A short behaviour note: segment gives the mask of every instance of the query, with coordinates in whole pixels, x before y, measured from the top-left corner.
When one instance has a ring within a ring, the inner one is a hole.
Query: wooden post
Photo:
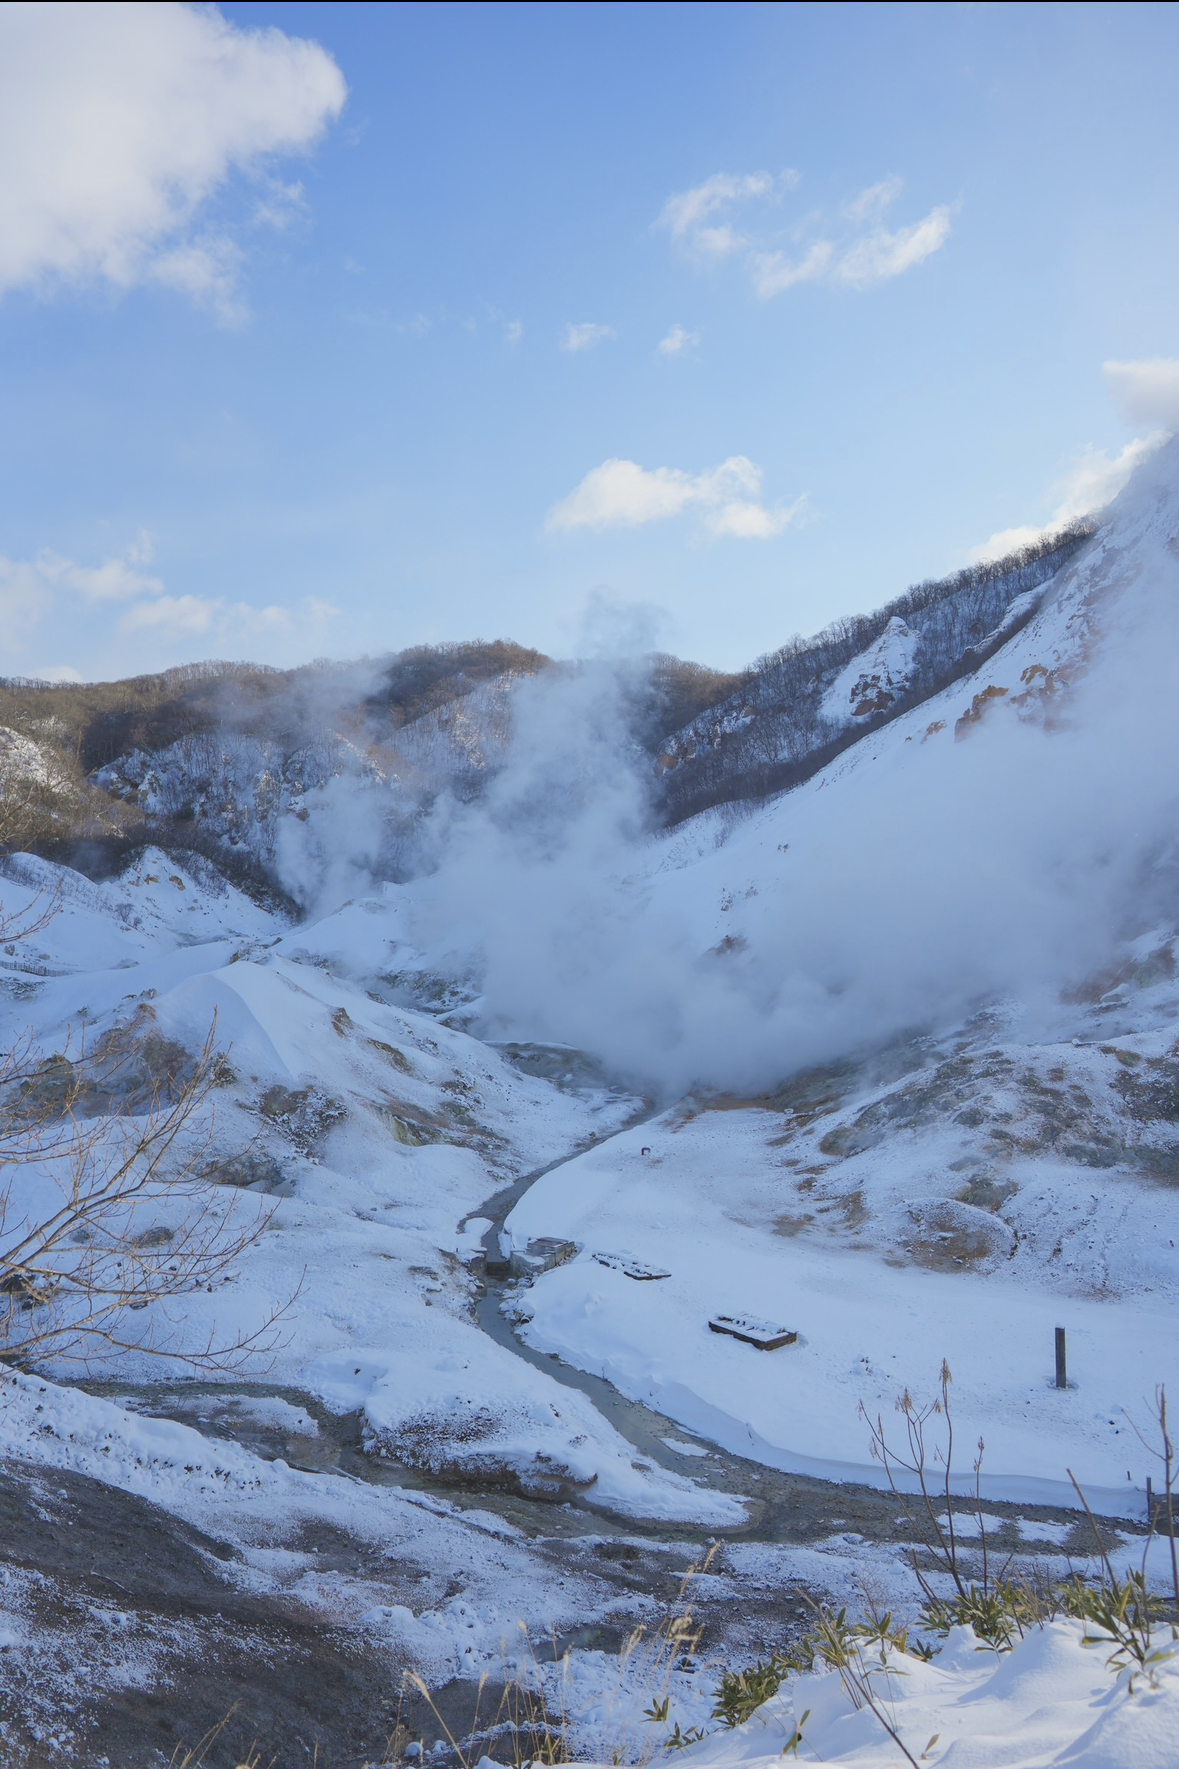
[[[1055,1384],[1058,1389],[1067,1389],[1066,1334],[1064,1327],[1056,1327],[1055,1332],[1055,1359],[1056,1371]]]

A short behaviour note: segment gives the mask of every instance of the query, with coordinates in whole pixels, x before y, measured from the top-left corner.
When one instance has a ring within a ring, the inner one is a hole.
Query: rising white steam
[[[626,737],[628,682],[615,666],[597,665],[527,683],[517,692],[514,734],[505,765],[478,804],[438,804],[428,826],[432,870],[409,886],[415,942],[438,968],[467,976],[481,989],[484,1030],[492,1035],[569,1042],[667,1091],[701,1083],[744,1091],[910,1028],[948,1022],[999,996],[1043,1017],[1059,1010],[1061,992],[1107,961],[1116,944],[1173,912],[1179,797],[1173,724],[1179,654],[1179,444],[1171,444],[1142,470],[1105,532],[1063,574],[1038,620],[987,666],[985,682],[1008,688],[959,742],[952,726],[983,682],[964,683],[854,750],[817,779],[748,818],[718,847],[715,817],[670,840],[650,833],[648,760]],[[1025,667],[1051,668],[1063,657],[1055,695],[1033,690],[1020,709]],[[923,743],[926,726],[939,718],[948,726]]]

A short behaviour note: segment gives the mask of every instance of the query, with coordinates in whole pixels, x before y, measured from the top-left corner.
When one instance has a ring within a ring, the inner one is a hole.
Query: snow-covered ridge
[[[0,684],[6,705],[27,723],[0,742],[0,777],[35,785],[43,801],[21,839],[107,836],[123,839],[136,830],[215,853],[282,883],[306,900],[298,864],[289,878],[282,847],[300,848],[295,823],[338,820],[341,800],[366,788],[373,792],[367,848],[378,875],[401,876],[431,862],[415,838],[420,817],[440,795],[466,800],[481,794],[511,749],[517,692],[552,667],[546,659],[507,644],[412,651],[383,665],[315,666],[288,674],[212,664],[101,690],[94,710],[71,713],[79,728],[40,707],[56,694],[85,697],[88,690],[12,682]],[[747,673],[741,688],[678,728],[669,728],[681,676],[692,680],[693,705],[723,692],[728,680],[670,659],[650,659],[650,681],[633,680],[617,707],[620,724],[633,723],[651,757],[646,784],[674,820],[698,805],[758,795],[821,763],[828,748],[907,701],[920,699],[1028,617],[1039,589],[1084,537],[1079,531],[1037,552],[911,591],[876,615],[841,622],[813,641],[795,643]],[[119,732],[159,731],[157,742],[140,739],[111,753]],[[75,754],[98,750],[88,780],[78,773]]]
[[[659,759],[666,810],[673,821],[734,799],[758,797],[801,782],[855,738],[857,727],[892,717],[903,706],[917,704],[981,663],[1032,615],[1048,584],[1092,535],[1092,526],[1082,526],[1030,552],[911,590],[873,614],[837,622],[810,641],[797,640],[760,662],[737,694],[710,709],[665,741]]]

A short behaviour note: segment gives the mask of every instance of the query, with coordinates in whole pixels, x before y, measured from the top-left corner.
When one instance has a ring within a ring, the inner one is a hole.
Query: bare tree
[[[217,1045],[215,1020],[196,1059],[159,1033],[151,1005],[144,1003],[129,1022],[111,1029],[87,1048],[84,1034],[46,1055],[29,1035],[0,1056],[0,1359],[21,1367],[67,1358],[85,1366],[97,1357],[130,1350],[177,1358],[201,1370],[224,1371],[276,1348],[286,1303],[254,1329],[194,1344],[167,1304],[186,1295],[213,1289],[265,1230],[272,1215],[207,1183],[198,1172],[212,1132],[211,1093],[230,1073]],[[21,915],[0,916],[0,943],[10,947],[46,926],[60,905],[47,896]]]

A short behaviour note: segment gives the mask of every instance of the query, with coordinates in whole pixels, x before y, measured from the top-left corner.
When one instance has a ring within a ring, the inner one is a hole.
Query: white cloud
[[[519,344],[523,334],[523,324],[518,318],[504,323],[503,331],[504,341],[508,347],[513,348]]]
[[[162,253],[144,267],[144,280],[185,295],[216,313],[223,324],[240,325],[248,316],[248,309],[238,294],[237,277],[244,254],[228,237],[209,235],[199,242],[193,241]]]
[[[775,195],[798,185],[800,174],[788,169],[777,178],[767,172],[738,175],[719,173],[713,175],[702,184],[668,199],[656,225],[667,228],[675,239],[706,257],[725,257],[748,243],[727,224],[706,225],[722,210],[732,204]]]
[[[166,628],[177,634],[205,634],[211,629],[215,616],[225,607],[221,601],[202,598],[191,595],[173,596],[165,594],[153,601],[140,603],[131,608],[120,623],[123,631],[132,632],[150,628]]]
[[[1115,403],[1130,422],[1160,425],[1169,430],[1179,429],[1179,359],[1156,358],[1136,361],[1108,361],[1103,364],[1103,373]]]
[[[832,271],[833,279],[861,289],[893,278],[918,265],[944,245],[951,232],[951,209],[943,205],[936,208],[920,221],[891,233],[881,228],[854,244],[837,259]]]
[[[1082,517],[1099,512],[1118,495],[1139,463],[1157,447],[1163,438],[1163,432],[1132,440],[1115,456],[1091,447],[1079,456],[1052,489],[1057,501],[1053,514],[1043,526],[1023,525],[998,532],[970,552],[970,561],[975,564],[1001,558],[1021,547],[1030,545],[1059,532]]]
[[[566,326],[560,346],[565,351],[576,353],[591,349],[604,340],[611,340],[617,336],[613,327],[592,322],[584,322],[577,324],[570,322]]]
[[[669,198],[658,220],[679,244],[698,259],[715,261],[740,254],[758,298],[769,299],[803,283],[826,282],[864,289],[900,275],[924,261],[944,245],[951,231],[951,206],[939,205],[918,221],[891,231],[884,227],[881,218],[902,192],[902,181],[894,175],[867,188],[842,207],[843,228],[824,229],[820,215],[813,215],[789,232],[784,244],[782,230],[755,225],[756,213],[740,228],[725,213],[735,207],[777,202],[800,181],[796,172],[774,179],[767,172],[744,175],[717,174],[698,187]]]
[[[896,200],[903,188],[903,180],[894,175],[867,188],[843,207],[845,216],[852,221],[869,221],[877,218]]]
[[[814,243],[802,259],[792,263],[784,252],[754,254],[749,262],[756,294],[763,299],[768,299],[800,283],[819,279],[828,273],[835,250],[829,241],[819,241]]]
[[[800,497],[788,506],[780,506],[771,510],[756,502],[730,501],[706,518],[708,528],[714,535],[750,539],[770,539],[783,532],[797,517],[805,505],[805,497]]]
[[[576,489],[550,512],[546,525],[550,531],[565,532],[616,527],[637,527],[678,516],[693,508],[699,509],[709,530],[719,536],[766,539],[783,531],[801,507],[802,499],[787,509],[769,510],[760,503],[762,471],[745,456],[735,456],[696,475],[672,467],[646,469],[634,461],[614,458],[589,472]]]
[[[49,550],[43,550],[33,567],[48,585],[59,585],[76,591],[90,601],[125,600],[144,595],[162,595],[165,586],[161,579],[145,575],[138,567],[149,562],[152,556],[151,536],[141,530],[140,537],[119,556],[108,560],[98,567],[84,567]]]
[[[0,645],[3,649],[1,668],[25,653],[45,620],[62,605],[61,591],[70,592],[88,605],[156,596],[164,591],[164,583],[139,569],[151,559],[151,538],[143,531],[136,542],[119,555],[96,566],[84,566],[50,550],[43,550],[34,561],[21,561],[0,557]],[[43,679],[56,679],[50,671],[41,670]]]
[[[187,594],[178,596],[164,595],[155,600],[136,603],[121,619],[120,628],[129,634],[150,629],[178,637],[215,635],[220,639],[263,636],[277,632],[289,632],[294,624],[291,611],[275,604],[260,608],[244,603],[230,603],[222,598],[207,598]],[[322,620],[338,612],[332,605],[310,599],[312,606],[308,613],[312,619]]]
[[[196,214],[235,169],[259,174],[267,156],[307,150],[342,107],[347,90],[340,70],[324,48],[271,29],[242,31],[212,8],[166,3],[125,5],[90,2],[0,7],[0,289],[100,279],[121,289],[151,281],[181,291],[231,320],[241,315],[234,285],[239,250],[219,230],[190,234]],[[274,222],[276,185],[270,184],[258,219]]]
[[[317,623],[338,617],[341,611],[338,606],[327,600],[308,595],[304,597],[299,605],[299,611],[307,621]]]
[[[684,471],[664,467],[649,471],[633,461],[615,458],[588,472],[576,490],[554,508],[545,526],[554,531],[621,526],[634,527],[680,514],[696,497],[696,481]]]
[[[46,549],[32,562],[0,558],[0,669],[13,669],[27,655],[38,633],[56,630],[57,644],[91,664],[96,647],[107,655],[112,640],[118,668],[143,667],[141,652],[130,662],[129,648],[136,639],[147,640],[156,657],[181,651],[226,655],[256,641],[288,637],[315,643],[340,612],[330,601],[308,596],[291,608],[273,604],[261,607],[220,597],[169,593],[163,580],[140,569],[151,560],[151,537],[142,532],[135,544],[97,566],[86,566]],[[62,664],[32,672],[47,680],[83,680],[73,665]],[[68,633],[75,643],[63,646],[61,637]]]
[[[670,357],[678,356],[687,349],[700,345],[702,335],[696,331],[690,331],[677,323],[672,326],[666,336],[659,342],[657,349],[660,354]]]

